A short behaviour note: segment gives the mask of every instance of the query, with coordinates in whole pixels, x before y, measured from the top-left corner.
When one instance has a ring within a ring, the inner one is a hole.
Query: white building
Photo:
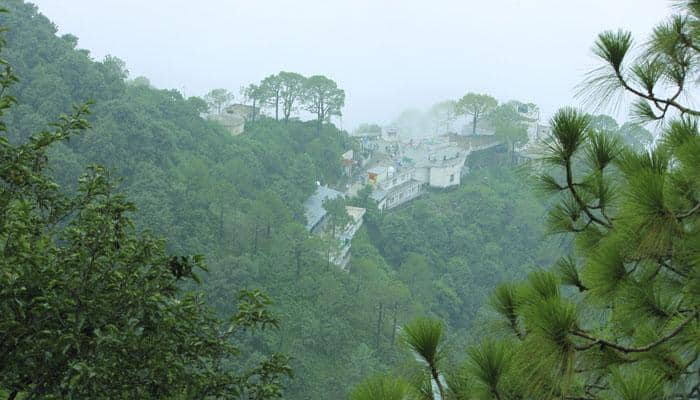
[[[366,211],[364,208],[347,206],[346,211],[351,220],[341,232],[336,235],[339,241],[339,247],[329,255],[329,261],[338,266],[342,269],[346,269],[350,259],[351,241],[354,236],[363,224],[363,217]]]
[[[423,193],[422,187],[422,183],[414,178],[415,168],[402,168],[398,169],[393,166],[377,166],[368,170],[367,183],[373,186],[374,190],[370,197],[376,201],[379,210],[384,210],[396,207],[419,196]]]
[[[416,180],[411,180],[400,185],[398,185],[388,190],[379,189],[375,189],[370,196],[373,199],[377,202],[377,206],[379,210],[387,210],[398,206],[420,196],[423,192],[423,184]]]
[[[345,269],[349,263],[351,243],[352,239],[362,225],[365,212],[365,208],[346,206],[346,211],[350,218],[350,222],[342,229],[337,230],[335,236],[337,243],[328,251],[328,260],[342,269]],[[327,228],[328,218],[328,214],[323,205],[325,201],[343,197],[343,194],[326,186],[319,185],[315,193],[308,198],[304,204],[307,230],[313,234],[330,236],[332,235]]]
[[[252,106],[241,104],[233,104],[225,108],[224,112],[220,114],[213,114],[209,116],[209,119],[215,120],[221,124],[234,136],[241,134],[244,130],[246,121],[252,116],[253,110]]]
[[[451,144],[444,144],[437,146],[418,146],[405,149],[404,156],[415,168],[414,179],[431,187],[440,188],[444,188],[461,185],[461,177],[464,173],[465,163],[468,152],[458,147]]]
[[[327,220],[327,212],[323,206],[324,201],[335,199],[339,197],[344,197],[342,193],[326,186],[319,185],[314,193],[304,202],[304,206],[306,221],[306,229],[310,232],[316,234],[320,233],[326,224]]]
[[[382,129],[382,132],[381,137],[384,141],[391,142],[395,142],[399,141],[399,132],[397,128],[395,127],[386,127]]]

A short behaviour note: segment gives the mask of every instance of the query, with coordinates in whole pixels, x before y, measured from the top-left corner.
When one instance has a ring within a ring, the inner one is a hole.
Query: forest
[[[0,398],[5,399],[417,399],[700,399],[698,309],[700,182],[698,112],[682,95],[697,83],[700,32],[700,2],[685,1],[672,19],[656,27],[642,56],[631,55],[632,35],[623,31],[606,31],[597,38],[593,51],[603,66],[585,81],[593,98],[619,89],[635,96],[633,121],[619,123],[611,116],[562,107],[551,119],[548,133],[533,151],[524,151],[529,136],[518,107],[533,105],[470,92],[460,99],[438,102],[428,111],[403,112],[394,122],[444,133],[462,116],[467,136],[486,125],[505,146],[469,170],[457,187],[429,189],[421,196],[392,210],[379,210],[368,185],[341,204],[365,208],[364,223],[352,239],[352,255],[346,270],[331,264],[325,252],[328,239],[306,231],[305,203],[321,184],[339,187],[352,184],[341,158],[349,149],[361,153],[357,132],[382,132],[382,126],[369,122],[350,133],[331,123],[342,114],[346,92],[328,76],[282,71],[243,88],[241,98],[252,111],[241,134],[234,135],[213,116],[226,113],[235,94],[215,88],[202,98],[152,86],[147,78],[130,76],[126,63],[113,55],[96,61],[72,34],[59,35],[56,25],[25,0],[0,2],[0,245]],[[640,122],[657,122],[662,134],[656,136]]]

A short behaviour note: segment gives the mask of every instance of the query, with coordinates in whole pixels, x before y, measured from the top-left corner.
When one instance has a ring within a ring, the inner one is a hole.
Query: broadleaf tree
[[[0,58],[0,224],[0,243],[4,251],[0,263],[0,390],[9,400],[43,398],[147,399],[226,398],[268,399],[281,397],[283,380],[290,372],[287,356],[279,354],[264,355],[248,368],[236,367],[242,356],[236,342],[248,331],[277,326],[277,321],[269,312],[269,298],[259,291],[243,291],[237,302],[238,312],[223,321],[204,302],[202,293],[184,290],[183,286],[199,282],[198,271],[206,270],[202,256],[176,256],[166,252],[164,241],[136,228],[130,217],[137,209],[116,187],[115,178],[102,166],[91,166],[81,177],[75,191],[63,190],[52,178],[48,168],[50,149],[88,129],[88,105],[77,107],[74,113],[60,116],[50,127],[16,144],[10,143],[5,119],[13,112],[16,101],[7,90],[17,79],[8,63]],[[5,46],[4,39],[0,38],[0,50]]]

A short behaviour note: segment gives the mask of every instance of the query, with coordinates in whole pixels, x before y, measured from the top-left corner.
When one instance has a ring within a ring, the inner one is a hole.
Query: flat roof
[[[310,231],[323,219],[327,212],[323,206],[323,202],[330,199],[334,199],[340,197],[344,197],[343,193],[330,188],[326,186],[318,186],[315,192],[304,202],[305,216],[307,221],[306,225],[306,229]]]

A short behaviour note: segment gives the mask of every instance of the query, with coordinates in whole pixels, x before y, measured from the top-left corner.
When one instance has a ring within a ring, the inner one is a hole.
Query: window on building
[[[454,182],[454,174],[452,174],[451,173],[450,178],[449,182],[451,183]]]

